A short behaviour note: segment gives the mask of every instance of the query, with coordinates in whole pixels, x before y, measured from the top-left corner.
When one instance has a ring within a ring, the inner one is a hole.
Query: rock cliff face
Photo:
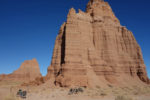
[[[20,67],[20,68],[13,72],[13,73],[6,75],[0,75],[0,80],[10,80],[19,81],[26,82],[35,80],[35,78],[40,77],[42,77],[42,75],[41,75],[38,63],[36,59],[31,59],[33,60],[28,60],[23,62]]]
[[[147,76],[146,69],[143,59],[140,47],[136,41],[131,31],[130,31],[125,27],[121,26],[119,20],[117,19],[108,3],[101,0],[90,0],[87,5],[86,12],[80,10],[76,13],[75,9],[71,8],[67,17],[67,21],[61,26],[59,33],[56,39],[51,65],[48,69],[47,79],[53,79],[55,84],[63,87],[78,86],[93,86],[111,84],[137,84],[149,83],[149,80]]]

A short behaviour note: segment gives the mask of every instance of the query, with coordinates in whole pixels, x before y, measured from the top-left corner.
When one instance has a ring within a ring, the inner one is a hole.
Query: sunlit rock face
[[[92,87],[95,86],[104,86],[108,84],[121,85],[138,84],[142,84],[149,83],[149,80],[147,76],[146,70],[141,51],[140,47],[136,41],[131,31],[130,31],[125,27],[120,25],[119,21],[114,14],[109,4],[101,0],[90,0],[87,5],[86,12],[80,10],[76,13],[75,9],[71,8],[69,12],[67,17],[67,21],[61,26],[59,33],[56,39],[53,54],[51,65],[48,69],[47,79],[53,79],[55,84],[63,87],[80,86]]]
[[[33,60],[28,60],[23,62],[20,67],[20,68],[13,72],[13,73],[6,75],[0,75],[0,80],[4,81],[7,80],[16,81],[27,82],[35,80],[37,77],[42,77],[41,72],[40,74],[40,69],[38,63],[36,59],[31,59]]]

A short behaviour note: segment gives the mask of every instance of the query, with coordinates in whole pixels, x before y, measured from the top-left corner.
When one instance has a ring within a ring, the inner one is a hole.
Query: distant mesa
[[[74,8],[71,8],[69,12],[67,17],[67,21],[61,26],[59,33],[56,39],[51,64],[48,68],[48,73],[46,77],[50,80],[53,80],[53,83],[57,86],[65,87],[80,86],[90,87],[99,86],[105,86],[108,84],[125,86],[136,85],[140,85],[149,84],[150,82],[147,75],[146,69],[140,47],[134,37],[131,31],[130,31],[125,27],[120,25],[120,22],[115,15],[112,10],[109,4],[103,0],[90,0],[87,5],[85,13],[81,10],[77,13]]]
[[[23,62],[20,67],[20,68],[13,72],[13,73],[6,75],[0,75],[0,80],[4,80],[2,81],[7,80],[16,81],[27,82],[35,80],[35,78],[40,77],[42,77],[42,75],[41,75],[38,63],[36,59],[31,59],[33,60],[28,60]]]

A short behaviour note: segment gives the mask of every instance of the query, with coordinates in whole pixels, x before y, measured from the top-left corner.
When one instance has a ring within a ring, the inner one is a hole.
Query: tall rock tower
[[[140,84],[149,83],[149,80],[147,76],[146,70],[141,51],[140,47],[136,41],[132,33],[125,27],[121,26],[119,21],[114,14],[109,4],[101,0],[90,0],[87,5],[86,12],[80,10],[76,13],[75,9],[71,8],[69,12],[67,17],[67,21],[61,26],[59,33],[56,39],[52,60],[51,64],[48,70],[47,78],[53,79],[55,84],[63,87],[78,86],[93,86],[111,84],[118,84],[122,85],[129,84]]]

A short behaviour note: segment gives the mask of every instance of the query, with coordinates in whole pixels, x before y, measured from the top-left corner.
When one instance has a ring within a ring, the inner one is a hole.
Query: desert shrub
[[[114,99],[117,100],[133,100],[133,99],[127,96],[118,96]]]
[[[85,91],[80,87],[78,88],[72,88],[70,89],[68,94],[70,95],[79,93],[80,92],[81,93]]]
[[[20,88],[17,93],[17,97],[26,98],[27,92],[28,91],[22,91]]]

